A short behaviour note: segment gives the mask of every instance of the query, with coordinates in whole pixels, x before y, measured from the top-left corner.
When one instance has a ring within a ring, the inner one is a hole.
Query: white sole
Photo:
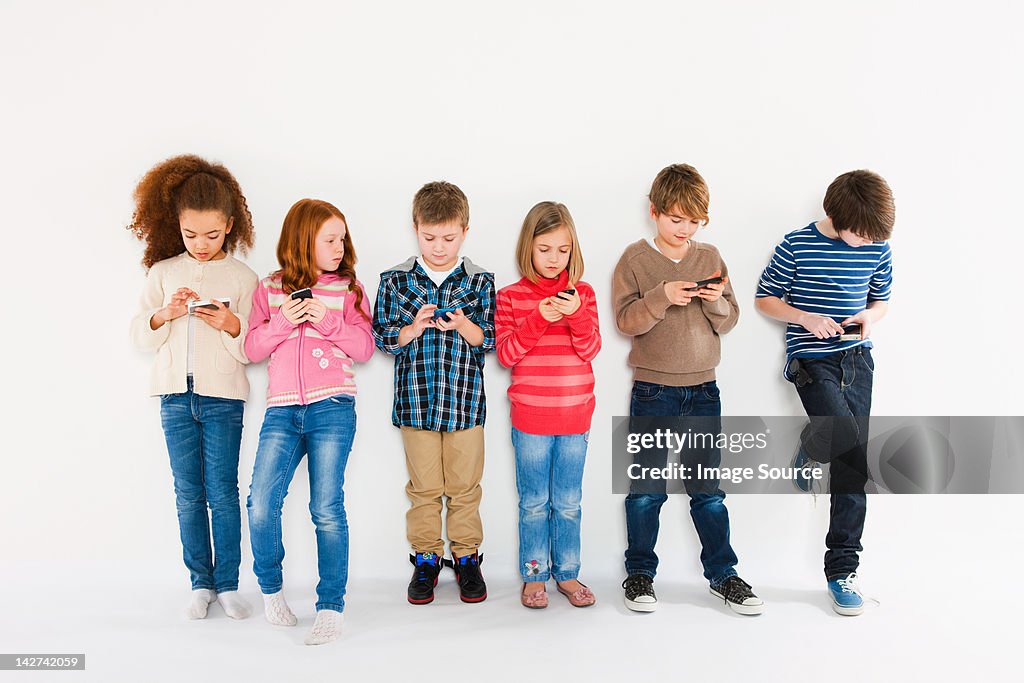
[[[832,607],[835,612],[843,616],[857,616],[862,614],[864,610],[863,605],[856,607],[844,607],[833,601],[832,603]]]
[[[636,612],[654,612],[657,608],[657,602],[649,603],[643,602],[635,602],[628,599],[629,598],[624,598],[624,602],[627,608]]]
[[[709,587],[709,592],[713,595],[721,599],[735,612],[742,615],[752,616],[762,614],[764,610],[764,606],[763,602],[757,605],[741,605],[730,602],[726,600],[724,595]]]

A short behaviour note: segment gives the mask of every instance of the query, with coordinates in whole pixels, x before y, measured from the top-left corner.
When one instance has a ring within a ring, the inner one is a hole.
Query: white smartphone
[[[204,308],[214,310],[218,307],[210,300],[201,300],[199,301],[190,301],[188,305],[188,311],[190,315],[198,308]],[[216,298],[215,300],[221,303],[225,308],[230,308],[231,298]]]

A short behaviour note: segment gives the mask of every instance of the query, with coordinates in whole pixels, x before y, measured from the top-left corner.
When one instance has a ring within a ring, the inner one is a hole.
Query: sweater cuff
[[[536,308],[528,314],[524,320],[524,324],[528,331],[534,334],[539,338],[546,331],[550,324],[540,313],[539,309]]]
[[[725,297],[721,296],[715,302],[709,302],[701,298],[701,306],[705,312],[714,315],[725,317],[729,315],[731,311],[731,307]]]
[[[654,288],[645,293],[643,297],[643,302],[651,314],[659,319],[663,319],[669,307],[672,305],[665,291],[664,286],[667,281],[662,281]]]

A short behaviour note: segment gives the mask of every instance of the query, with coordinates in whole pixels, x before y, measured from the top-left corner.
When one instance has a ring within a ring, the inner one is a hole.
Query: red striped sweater
[[[511,421],[515,428],[531,434],[548,435],[578,434],[589,431],[595,404],[593,371],[590,362],[602,347],[594,291],[587,283],[579,282],[575,287],[581,299],[581,306],[574,314],[555,323],[549,323],[539,314],[538,305],[541,300],[569,287],[566,271],[555,279],[540,278],[536,284],[525,278],[498,291],[495,320],[497,356],[501,365],[513,368],[508,393],[511,403]]]

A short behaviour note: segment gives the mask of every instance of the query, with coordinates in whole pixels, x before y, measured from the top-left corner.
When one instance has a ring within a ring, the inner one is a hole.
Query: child
[[[529,608],[545,608],[549,600],[544,586],[552,573],[558,589],[576,607],[592,606],[596,600],[589,588],[578,581],[580,550],[580,526],[583,471],[595,401],[591,361],[602,347],[594,289],[581,280],[584,264],[572,216],[563,204],[542,201],[531,209],[524,220],[517,246],[517,262],[522,279],[498,292],[495,322],[497,356],[502,365],[512,368],[512,382],[508,392],[511,403],[512,439],[516,455],[516,479],[519,496],[520,571],[524,582],[520,603]]]
[[[319,577],[315,622],[305,641],[307,645],[325,644],[340,637],[348,563],[348,531],[343,492],[344,472],[356,429],[354,363],[368,360],[374,351],[368,304],[354,271],[356,256],[346,219],[336,207],[322,200],[302,199],[293,205],[285,218],[276,254],[282,268],[261,281],[254,295],[250,326],[244,348],[254,363],[270,356],[267,408],[260,434],[248,504],[254,570],[264,597],[266,619],[274,625],[293,626],[297,621],[283,596],[281,520],[282,505],[299,460],[308,453],[310,511],[316,532]]]
[[[885,180],[871,171],[859,170],[838,176],[827,189],[824,200],[825,218],[786,235],[762,275],[756,295],[757,308],[767,316],[787,323],[786,341],[787,351],[786,379],[793,382],[811,423],[805,428],[794,464],[799,469],[830,461],[831,511],[824,568],[834,612],[851,616],[863,613],[863,599],[855,582],[866,509],[865,485],[867,481],[866,448],[874,368],[870,330],[887,312],[892,280],[891,250],[887,242],[893,231],[895,208],[891,191]],[[843,328],[860,324],[859,338],[844,341],[839,335],[856,331]],[[800,477],[796,483],[805,490],[810,490],[811,477]],[[813,417],[832,416],[832,420],[816,421]]]
[[[481,602],[487,597],[486,587],[479,566],[484,556],[477,554],[483,536],[479,510],[484,454],[485,403],[483,370],[485,353],[494,349],[494,276],[458,254],[468,231],[469,209],[465,194],[454,184],[441,181],[425,184],[414,197],[412,216],[421,254],[382,273],[375,307],[373,330],[378,348],[396,356],[393,425],[400,426],[410,480],[405,488],[412,505],[407,514],[407,535],[414,552],[409,558],[415,569],[406,595],[412,605],[432,602],[444,550],[441,529],[442,496],[448,496],[447,527],[454,567],[463,602]]]
[[[721,414],[720,394],[714,375],[720,359],[720,336],[730,331],[737,323],[739,312],[723,260],[714,246],[691,240],[698,229],[707,223],[709,198],[705,181],[691,165],[679,164],[666,167],[655,177],[650,194],[650,212],[658,231],[653,243],[643,239],[629,246],[615,268],[613,279],[614,306],[618,330],[633,338],[629,362],[635,371],[630,412],[632,416],[704,417],[717,424]],[[690,492],[690,513],[702,545],[701,562],[712,593],[739,614],[760,614],[764,604],[736,574],[737,558],[729,542],[729,521],[723,493],[714,481],[710,492]],[[628,541],[625,564],[628,577],[624,583],[626,607],[635,611],[653,611],[657,605],[653,582],[659,560],[654,550],[658,535],[660,510],[667,498],[666,493],[632,491],[625,500]],[[698,462],[706,467],[718,467],[721,453],[713,448],[700,452]],[[724,280],[697,289],[697,281],[718,276]]]
[[[183,558],[191,576],[192,596],[185,615],[191,619],[205,619],[209,604],[219,599],[227,615],[237,620],[248,617],[252,609],[237,593],[240,552],[240,516],[237,475],[244,403],[250,390],[243,366],[249,362],[243,349],[251,297],[257,281],[256,273],[231,255],[237,248],[244,252],[254,244],[251,216],[238,182],[226,168],[189,154],[161,161],[144,176],[134,191],[136,207],[129,229],[146,243],[143,263],[149,270],[139,312],[131,323],[131,336],[137,348],[157,352],[150,383],[150,395],[161,397],[161,419],[172,470]],[[190,302],[207,301],[206,306],[190,309]]]

